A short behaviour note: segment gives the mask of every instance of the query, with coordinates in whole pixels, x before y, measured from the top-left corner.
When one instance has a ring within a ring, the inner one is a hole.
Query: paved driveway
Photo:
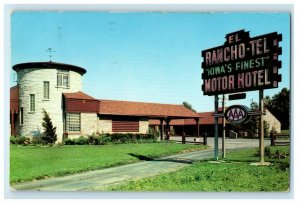
[[[115,167],[99,170],[92,171],[71,175],[43,180],[29,182],[17,184],[10,187],[14,190],[27,190],[50,191],[86,191],[103,190],[105,187],[131,180],[154,176],[164,173],[175,171],[188,165],[195,161],[214,158],[213,148],[214,138],[208,138],[208,144],[212,148],[205,150],[178,154],[150,161],[142,161],[142,162]],[[258,140],[233,139],[228,139],[226,142],[227,149],[239,149],[253,147],[258,147]],[[266,140],[265,145],[270,144]],[[221,148],[221,140],[219,140],[220,144],[219,145]]]
[[[244,148],[255,147],[259,147],[259,140],[257,139],[232,139],[226,138],[225,143],[225,149],[235,149]],[[208,137],[207,140],[207,144],[212,148],[214,148],[214,138],[210,137]],[[219,138],[218,141],[218,147],[220,151],[222,147],[222,138]],[[181,141],[182,139],[182,138],[178,136],[176,137],[171,137],[172,140],[176,140]],[[266,146],[270,146],[270,140],[264,140],[264,145]],[[194,141],[194,138],[192,137],[186,137],[186,141]],[[201,136],[200,138],[200,142],[203,142],[203,138]]]

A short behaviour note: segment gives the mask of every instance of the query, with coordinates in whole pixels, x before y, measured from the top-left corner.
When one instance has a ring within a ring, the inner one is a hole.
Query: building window
[[[60,87],[69,87],[69,72],[67,71],[59,71],[57,74],[57,86]]]
[[[23,107],[21,107],[20,110],[20,123],[22,126],[24,121],[23,114]]]
[[[43,84],[43,98],[45,99],[49,99],[49,81],[44,81]]]
[[[67,113],[66,116],[66,131],[69,132],[80,132],[81,130],[81,122],[80,113]]]
[[[35,111],[35,95],[34,94],[30,94],[30,111],[33,112]]]

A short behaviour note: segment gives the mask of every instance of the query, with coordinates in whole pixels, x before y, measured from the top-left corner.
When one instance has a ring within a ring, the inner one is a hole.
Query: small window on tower
[[[49,99],[49,81],[44,81],[43,84],[43,98],[45,99]]]
[[[57,74],[57,87],[65,87],[65,88],[69,87],[69,72],[67,71],[59,71]]]
[[[34,94],[30,94],[30,111],[33,112],[35,111],[35,95]]]
[[[69,87],[69,75],[63,75],[63,86],[65,87]]]

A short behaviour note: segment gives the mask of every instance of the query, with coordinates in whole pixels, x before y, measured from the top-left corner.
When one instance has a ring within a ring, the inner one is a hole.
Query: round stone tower
[[[43,118],[43,108],[47,111],[52,121],[54,127],[56,127],[57,141],[61,141],[63,136],[64,126],[63,96],[62,93],[79,92],[82,88],[82,75],[86,73],[86,70],[80,67],[72,65],[53,62],[34,62],[17,64],[12,67],[17,73],[17,81],[19,89],[19,116],[16,128],[17,134],[27,136],[27,135],[32,136],[40,135],[44,130],[42,126]]]

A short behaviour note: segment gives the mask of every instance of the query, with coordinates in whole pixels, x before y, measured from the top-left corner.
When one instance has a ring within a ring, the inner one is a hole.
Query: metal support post
[[[222,118],[222,129],[223,127],[222,132],[222,159],[226,158],[225,157],[225,152],[226,154],[225,147],[225,141],[226,137],[225,134],[226,136],[225,127],[225,117],[224,115]],[[222,110],[223,116],[225,113],[225,96],[223,93],[222,104]]]
[[[215,125],[214,130],[214,156],[215,160],[218,160],[218,117],[215,117],[214,120]],[[218,112],[218,95],[215,95],[215,114],[219,113]]]
[[[263,119],[264,105],[263,100],[264,94],[263,90],[259,90],[259,108],[261,112],[261,115],[259,117],[260,119],[259,120],[260,136],[259,149],[260,147],[260,162],[263,163],[264,161],[264,124]]]

